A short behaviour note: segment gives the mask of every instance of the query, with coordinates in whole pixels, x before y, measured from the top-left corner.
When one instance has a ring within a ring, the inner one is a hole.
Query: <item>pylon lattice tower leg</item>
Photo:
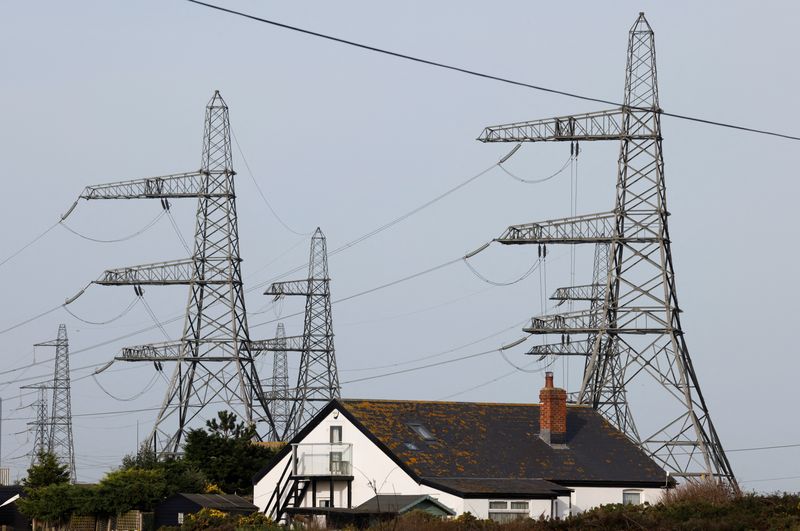
[[[615,206],[613,211],[509,227],[498,240],[505,244],[567,244],[598,243],[608,245],[610,260],[600,308],[535,317],[526,331],[533,334],[588,334],[591,342],[578,400],[599,410],[673,475],[689,480],[708,476],[738,486],[715,429],[688,352],[681,327],[667,219],[667,207],[653,31],[642,12],[629,32],[624,103],[620,109],[489,127],[480,135],[483,142],[518,142],[615,140],[620,142]],[[631,381],[649,378],[648,397],[660,402],[634,423],[626,403]],[[668,412],[656,421],[654,411]]]
[[[273,283],[264,293],[278,298],[288,295],[306,296],[305,315],[303,335],[286,338],[287,342],[286,350],[301,352],[297,384],[295,388],[287,428],[284,433],[278,435],[279,440],[287,440],[303,428],[310,419],[329,401],[340,396],[340,387],[335,355],[326,238],[318,227],[311,238],[308,278],[304,280]],[[257,346],[257,350],[269,350],[272,339]]]
[[[153,429],[145,443],[162,456],[178,453],[185,434],[202,411],[209,407],[227,408],[248,422],[267,421],[266,432],[271,433],[274,427],[251,353],[242,279],[228,107],[217,90],[206,108],[201,167],[199,171],[87,187],[81,197],[85,199],[161,199],[163,208],[169,208],[169,199],[198,198],[193,254],[191,258],[106,271],[96,283],[104,285],[134,285],[141,295],[141,285],[189,285],[189,291],[183,335],[179,341],[128,347],[116,358],[124,361],[153,362],[160,371],[162,362],[175,361],[176,366]]]

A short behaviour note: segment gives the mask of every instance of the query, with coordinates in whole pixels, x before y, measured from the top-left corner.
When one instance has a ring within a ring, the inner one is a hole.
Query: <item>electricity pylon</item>
[[[615,207],[612,211],[509,227],[497,240],[505,244],[567,244],[600,243],[609,245],[611,259],[602,302],[602,318],[598,323],[591,309],[536,317],[525,330],[532,334],[591,334],[592,343],[577,400],[608,414],[602,406],[607,390],[619,387],[629,390],[631,381],[649,378],[648,398],[661,401],[633,424],[617,426],[676,477],[691,479],[705,477],[729,482],[736,488],[736,480],[712,422],[684,338],[677,299],[669,233],[653,30],[641,12],[629,34],[623,107],[606,111],[488,127],[478,139],[485,142],[612,141],[620,142]],[[620,417],[610,414],[610,421],[618,423]],[[648,424],[647,435],[642,436],[644,425]]]
[[[573,339],[570,333],[562,334],[560,343],[534,345],[527,354],[538,355],[540,361],[548,356],[577,356],[585,358],[584,373],[591,371],[591,354],[596,340],[600,342],[599,350],[606,353],[611,362],[609,378],[605,381],[598,382],[600,399],[597,404],[596,409],[638,444],[639,437],[634,418],[631,413],[623,380],[618,345],[610,336],[599,336],[597,330],[604,320],[604,306],[610,263],[610,245],[606,243],[596,243],[594,252],[592,284],[557,288],[550,298],[560,306],[567,302],[575,303],[588,302],[590,315],[589,328],[593,329],[585,339]],[[578,393],[574,393],[570,396],[578,397]]]
[[[69,347],[66,324],[59,324],[57,339],[35,344],[34,347],[52,347],[56,349],[53,381],[20,387],[24,389],[33,389],[37,391],[38,397],[34,405],[37,412],[37,421],[28,424],[35,426],[35,445],[32,463],[36,461],[40,452],[50,452],[68,469],[70,479],[73,483],[77,480],[75,462],[71,407],[71,393],[69,359]],[[52,402],[48,411],[46,392],[52,388]]]
[[[272,377],[268,382],[269,390],[268,394],[272,417],[276,427],[276,433],[283,434],[287,429],[290,419],[291,403],[287,354],[287,342],[284,324],[279,322],[276,329],[275,346],[273,357]]]
[[[161,199],[196,198],[198,202],[193,255],[185,259],[105,271],[96,283],[103,285],[189,285],[189,295],[182,337],[177,341],[124,348],[116,360],[139,362],[155,362],[158,368],[163,361],[175,361],[176,366],[153,428],[145,443],[161,456],[179,453],[182,439],[194,420],[208,407],[225,407],[232,410],[248,423],[266,420],[270,432],[275,430],[251,355],[242,280],[228,108],[217,90],[206,108],[201,167],[197,171],[87,187],[81,197],[88,200],[105,199]]]
[[[36,344],[35,346],[47,346],[56,348],[54,374],[52,384],[53,393],[48,444],[49,451],[57,457],[63,464],[67,465],[71,480],[73,483],[77,480],[75,462],[72,424],[70,370],[69,365],[69,346],[66,325],[60,323],[56,340]]]
[[[327,250],[326,238],[318,227],[311,238],[308,278],[303,280],[280,282],[274,283],[265,291],[265,295],[272,295],[277,299],[287,295],[306,296],[304,329],[303,335],[286,337],[283,350],[301,352],[299,372],[286,430],[278,435],[278,440],[290,440],[329,400],[340,397],[340,388],[334,348],[330,291],[330,279],[328,275]],[[268,340],[261,342],[254,342],[254,350],[262,351],[277,350],[276,340]]]
[[[36,413],[36,421],[26,423],[34,428],[34,446],[31,456],[31,466],[37,464],[40,456],[48,450],[50,420],[47,403],[47,395],[48,385],[43,383],[23,386],[19,389],[28,389],[35,390],[37,394],[37,399],[32,405]]]

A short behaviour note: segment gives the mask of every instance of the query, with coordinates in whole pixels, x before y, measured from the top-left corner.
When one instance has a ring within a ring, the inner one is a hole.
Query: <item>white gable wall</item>
[[[341,412],[336,419],[336,411],[331,411],[300,443],[330,443],[330,426],[342,426],[342,442],[352,444],[352,467],[354,479],[352,486],[352,507],[357,506],[378,494],[428,494],[459,514],[465,511],[464,506],[465,501],[453,495],[417,483],[358,429]],[[254,503],[263,511],[285,466],[291,459],[290,453],[263,478],[254,486]],[[334,505],[338,507],[346,506],[347,500],[346,484],[338,482],[335,487]],[[318,484],[318,499],[327,497],[329,486],[328,482],[323,481]],[[310,492],[306,499],[304,506],[311,506]]]

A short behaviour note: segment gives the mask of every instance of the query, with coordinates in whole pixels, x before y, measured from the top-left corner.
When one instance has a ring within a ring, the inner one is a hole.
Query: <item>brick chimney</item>
[[[546,372],[546,377],[545,386],[540,391],[540,438],[547,443],[551,445],[564,445],[566,441],[566,390],[554,387],[553,382],[553,372]]]

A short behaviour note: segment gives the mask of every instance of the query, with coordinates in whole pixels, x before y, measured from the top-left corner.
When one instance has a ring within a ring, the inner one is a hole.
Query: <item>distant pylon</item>
[[[593,319],[597,312],[591,309],[534,317],[525,330],[532,334],[552,335],[589,334],[588,359],[578,398],[604,414],[674,476],[685,479],[712,478],[738,486],[711,419],[684,339],[677,297],[668,224],[661,127],[656,70],[654,34],[642,12],[629,32],[624,102],[619,109],[490,127],[486,128],[479,139],[486,142],[600,141],[613,140],[620,142],[615,205],[612,211],[509,227],[498,240],[505,244],[564,244],[601,243],[610,245],[610,266],[604,289],[601,320]],[[629,390],[634,378],[639,384],[648,382],[649,407],[637,417],[636,423],[620,424],[623,417],[605,406],[609,389]]]
[[[33,405],[36,415],[36,421],[26,423],[34,428],[34,445],[31,455],[31,467],[38,463],[39,456],[48,451],[50,419],[47,403],[47,396],[48,384],[34,384],[36,385],[21,386],[20,389],[31,389],[36,391],[37,398]]]
[[[142,285],[188,285],[190,290],[181,340],[124,348],[116,360],[153,362],[160,371],[164,361],[174,361],[176,366],[153,428],[145,443],[161,456],[178,454],[187,430],[200,426],[201,412],[210,417],[220,408],[230,409],[247,423],[266,422],[267,427],[259,426],[259,434],[275,432],[251,353],[241,269],[241,265],[228,107],[217,90],[206,107],[201,168],[190,172],[87,187],[81,197],[85,199],[162,199],[162,208],[169,209],[169,199],[197,198],[197,208],[193,254],[190,258],[105,271],[96,283],[104,285],[133,285],[140,295]]]
[[[297,351],[301,352],[299,372],[286,430],[278,435],[279,440],[288,440],[301,430],[312,417],[329,401],[340,396],[340,388],[335,355],[326,238],[318,227],[311,238],[308,278],[303,280],[280,282],[273,283],[265,292],[266,295],[273,295],[276,299],[288,295],[306,296],[304,329],[303,336],[286,337],[286,351]],[[258,345],[258,351],[269,350],[270,346],[274,347],[273,340]]]
[[[28,424],[35,426],[34,448],[32,462],[36,462],[40,453],[48,452],[54,455],[67,469],[70,479],[73,483],[77,481],[76,472],[71,407],[71,393],[69,361],[69,346],[66,325],[60,324],[57,339],[35,344],[34,347],[54,347],[56,351],[54,362],[54,380],[20,387],[24,389],[33,389],[37,391],[38,398],[34,405],[37,412],[37,421]],[[52,402],[49,409],[45,393],[52,388]]]
[[[66,325],[60,324],[58,331],[57,339],[52,341],[37,344],[36,346],[50,346],[56,348],[54,374],[52,385],[53,393],[48,448],[63,464],[67,465],[71,480],[73,483],[77,480],[76,473],[72,424],[70,371],[69,366],[69,346]]]
[[[273,354],[272,378],[268,381],[268,393],[270,409],[277,433],[285,433],[290,418],[291,402],[289,383],[287,352],[287,343],[284,323],[278,323],[276,328],[275,347]]]

